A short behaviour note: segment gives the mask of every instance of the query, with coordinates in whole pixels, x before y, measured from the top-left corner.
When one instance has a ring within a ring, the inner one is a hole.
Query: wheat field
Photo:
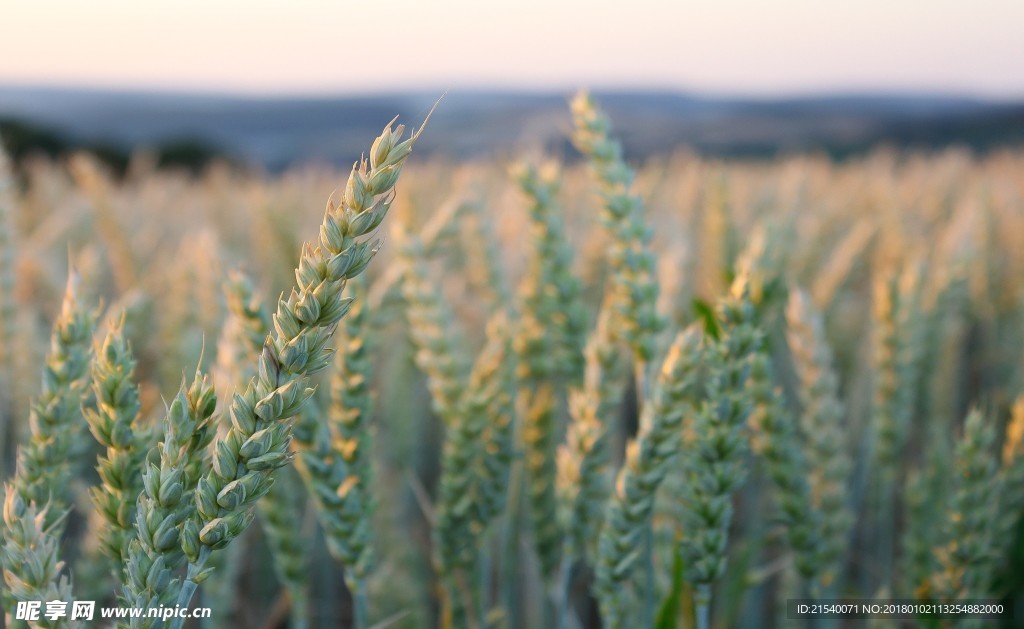
[[[5,482],[1,556],[6,627],[26,626],[15,614],[19,601],[91,601],[134,608],[208,606],[211,618],[167,620],[171,627],[670,627],[861,626],[852,622],[787,619],[787,599],[873,598],[939,602],[974,598],[1024,606],[1024,153],[916,153],[881,150],[839,163],[813,153],[756,161],[707,159],[684,151],[630,164],[601,105],[581,93],[565,111],[564,127],[577,152],[558,160],[536,154],[461,163],[417,156],[414,135],[389,124],[350,173],[308,166],[273,176],[217,165],[197,177],[157,169],[141,154],[118,179],[85,153],[63,162],[0,163],[0,471]],[[1003,620],[912,620],[914,626],[1013,625]],[[41,618],[31,626],[77,626],[71,617]],[[159,619],[133,618],[123,626],[163,626]]]

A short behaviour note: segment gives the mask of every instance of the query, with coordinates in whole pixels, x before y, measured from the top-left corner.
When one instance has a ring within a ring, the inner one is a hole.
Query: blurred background
[[[215,156],[275,172],[302,162],[348,163],[391,115],[416,120],[443,91],[449,94],[421,148],[460,160],[542,147],[561,155],[566,144],[566,97],[582,86],[594,90],[615,121],[630,159],[640,159],[686,147],[704,155],[766,158],[814,150],[839,159],[862,154],[881,144],[934,149],[958,144],[982,152],[1024,141],[1024,38],[1020,37],[1024,5],[1013,0],[862,2],[664,0],[495,2],[394,0],[383,4],[305,0],[137,2],[104,0],[87,3],[47,0],[5,5],[0,52],[0,132],[16,161],[34,150],[57,156],[79,146],[93,150],[119,170],[136,146],[154,150],[161,164],[183,164],[196,170]]]
[[[490,310],[516,303],[531,273],[527,253],[534,245],[529,196],[507,168],[513,161],[559,163],[566,238],[592,324],[601,302],[609,249],[594,182],[571,143],[570,97],[580,88],[590,88],[620,137],[654,236],[661,310],[678,329],[711,310],[742,262],[752,260],[806,288],[822,314],[835,359],[838,393],[848,405],[843,441],[856,465],[855,498],[866,501],[873,461],[863,455],[874,426],[873,383],[886,366],[867,340],[896,310],[872,307],[880,286],[900,289],[902,391],[914,406],[899,474],[928,485],[925,493],[908,488],[899,526],[861,508],[839,590],[874,595],[888,559],[879,538],[902,540],[899,593],[913,593],[935,567],[930,552],[942,544],[952,477],[950,461],[967,408],[986,406],[1000,434],[1024,385],[1024,151],[1024,3],[1019,0],[784,1],[750,0],[574,0],[329,2],[325,0],[34,1],[0,3],[0,137],[15,166],[9,212],[0,200],[0,331],[16,350],[0,357],[0,417],[16,418],[0,425],[0,476],[14,472],[15,446],[28,438],[28,414],[71,260],[82,277],[89,301],[107,306],[101,333],[124,312],[141,388],[142,418],[157,422],[183,375],[197,364],[213,373],[223,403],[240,384],[238,326],[224,282],[240,269],[252,278],[258,305],[291,288],[298,249],[322,221],[324,201],[391,118],[417,127],[440,96],[446,94],[402,175],[384,247],[367,272],[372,368],[377,565],[369,582],[371,618],[403,627],[436,627],[440,606],[432,553],[431,502],[437,498],[445,430],[430,408],[430,391],[413,362],[396,225],[434,240],[423,255],[448,308],[454,354],[468,364],[479,349]],[[329,559],[312,507],[287,471],[280,482],[299,505],[270,504],[201,593],[219,616],[203,627],[347,627],[353,616],[340,562]],[[739,496],[729,570],[716,595],[718,627],[781,625],[788,575],[767,473],[758,467]],[[509,532],[480,542],[501,570],[510,627],[540,627],[552,608],[527,518],[548,513],[518,504],[500,523]],[[77,461],[79,499],[64,552],[80,598],[110,599],[116,589],[94,543],[85,486],[96,481],[93,455]],[[661,499],[654,521],[658,595],[680,592],[678,501]],[[992,552],[1012,559],[995,569],[996,593],[1024,604],[1024,519]],[[616,466],[637,427],[636,391],[626,388],[611,457]],[[587,571],[580,568],[573,603],[584,627],[599,626]],[[303,532],[288,575],[278,543]],[[328,409],[326,377],[313,408]],[[800,384],[783,375],[792,401]]]

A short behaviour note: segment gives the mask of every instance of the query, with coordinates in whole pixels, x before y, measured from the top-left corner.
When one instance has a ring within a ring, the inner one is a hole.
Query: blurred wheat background
[[[717,161],[681,152],[639,166],[634,180],[613,149],[587,142],[587,111],[579,106],[574,137],[591,162],[411,159],[382,232],[389,235],[354,294],[356,301],[333,341],[340,358],[313,379],[317,389],[295,425],[331,433],[300,453],[260,503],[256,523],[224,550],[196,600],[215,609],[211,626],[348,626],[359,604],[372,622],[406,626],[532,626],[622,624],[692,625],[761,626],[784,622],[786,597],[814,594],[940,598],[966,596],[1017,599],[1021,590],[1021,549],[1024,292],[1024,157],[1014,151],[917,153],[880,150],[842,164],[810,155],[763,161]],[[213,423],[227,425],[230,397],[254,366],[276,296],[288,291],[301,243],[314,235],[328,195],[339,200],[346,173],[305,167],[266,177],[215,165],[196,177],[156,168],[141,154],[118,179],[86,153],[65,161],[30,160],[3,173],[3,470],[14,473],[17,447],[38,432],[26,419],[38,395],[50,328],[58,317],[70,264],[79,278],[77,299],[99,314],[97,340],[116,324],[134,357],[139,399],[135,430],[157,432],[179,385],[197,370],[210,374],[219,400]],[[122,586],[100,548],[88,487],[104,485],[94,470],[99,449],[81,423],[70,455],[69,514],[60,547],[77,599],[113,600]],[[701,473],[715,469],[701,437],[722,430],[713,407],[722,399],[737,399],[732,465],[738,475],[725,495],[720,564],[701,571],[701,560],[716,553],[701,543]],[[344,535],[325,527],[316,467],[352,451],[361,452],[328,481],[342,498],[354,482],[363,493],[355,513],[337,512]],[[689,325],[691,338],[671,350],[673,336]],[[625,224],[608,211],[617,202],[627,203]],[[756,345],[737,347],[744,330],[756,331]],[[478,488],[495,465],[497,486]]]
[[[212,610],[211,618],[122,619],[124,627],[682,628],[1023,626],[1024,602],[1024,59],[1023,4],[1008,2],[664,2],[397,0],[381,3],[54,0],[5,6],[0,51],[0,600],[4,627],[85,627],[72,617],[18,619],[28,602],[96,601],[98,606]],[[985,619],[813,620],[789,618],[786,601],[839,597],[941,602],[980,598],[1016,611]]]

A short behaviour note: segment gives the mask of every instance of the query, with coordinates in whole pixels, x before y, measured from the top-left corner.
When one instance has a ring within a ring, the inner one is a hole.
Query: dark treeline
[[[301,162],[316,161],[343,166],[396,110],[407,123],[421,117],[437,95],[401,94],[373,98],[271,99],[177,95],[143,96],[110,92],[0,90],[0,137],[16,164],[35,153],[57,160],[78,149],[93,153],[115,173],[124,173],[132,153],[140,148],[152,153],[157,167],[200,172],[215,160],[277,172]],[[653,92],[599,94],[622,138],[626,158],[634,162],[684,149],[709,157],[766,160],[793,153],[817,152],[838,160],[855,158],[882,146],[903,150],[935,151],[958,146],[979,154],[1024,145],[1024,104],[922,96],[838,96],[772,100],[728,99]],[[490,93],[450,93],[431,123],[437,133],[424,140],[420,153],[441,155],[458,160],[522,153],[540,147],[571,162],[578,157],[567,138],[563,96],[548,94]]]
[[[157,168],[184,170],[194,175],[199,173],[214,161],[236,163],[233,158],[204,140],[189,138],[165,141],[149,146],[127,146],[120,142],[100,140],[81,141],[55,129],[12,118],[0,118],[0,142],[18,170],[27,158],[43,157],[53,160],[61,160],[74,153],[81,151],[91,153],[107,166],[115,176],[120,177],[126,172],[133,151],[144,148],[152,154]]]

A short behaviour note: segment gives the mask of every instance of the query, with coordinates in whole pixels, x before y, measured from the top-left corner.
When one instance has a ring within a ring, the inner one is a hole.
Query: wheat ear
[[[786,312],[788,346],[799,382],[799,396],[802,407],[799,424],[808,462],[812,504],[822,515],[821,530],[821,567],[819,581],[822,588],[831,588],[841,569],[841,563],[849,545],[849,536],[854,520],[849,503],[849,486],[852,463],[845,444],[846,436],[843,423],[844,411],[839,398],[838,383],[821,313],[815,308],[808,295],[799,289],[793,289],[790,294]]]
[[[808,587],[802,594],[814,596],[817,592],[817,578],[824,566],[821,545],[822,513],[814,507],[808,478],[810,470],[794,417],[788,412],[781,391],[775,387],[769,357],[765,351],[754,356],[751,372],[750,389],[757,408],[751,420],[755,435],[752,441],[755,453],[764,460],[767,473],[775,488],[776,499],[786,531],[787,541],[794,554],[796,569]]]
[[[111,181],[98,159],[90,154],[79,151],[69,159],[69,169],[79,189],[84,192],[92,206],[97,234],[103,243],[110,259],[110,272],[114,279],[119,294],[127,294],[138,284],[139,276],[137,258],[132,245],[132,241],[118,217],[111,202]]]
[[[467,203],[464,218],[458,222],[461,227],[461,251],[465,258],[464,274],[469,288],[473,294],[479,296],[489,312],[493,312],[509,301],[509,292],[499,253],[500,249],[494,235],[493,225],[486,204],[480,201]]]
[[[258,295],[249,276],[240,270],[236,269],[228,272],[222,286],[227,313],[217,345],[215,380],[218,390],[234,390],[256,374],[254,356],[258,356],[270,328],[271,317],[264,302]],[[223,550],[212,553],[207,565],[213,572],[202,585],[202,604],[216,611],[202,623],[204,628],[228,627],[236,608],[236,581],[245,556],[249,552],[244,539]],[[214,433],[224,435],[231,426],[229,414],[219,413]]]
[[[946,543],[935,551],[941,569],[933,575],[933,592],[938,600],[983,598],[988,594],[992,574],[986,569],[992,566],[990,555],[993,551],[993,534],[998,530],[999,506],[998,459],[994,450],[995,430],[984,414],[977,410],[972,410],[965,420],[962,438],[957,446],[954,459],[955,473],[951,507],[946,530]]]
[[[533,247],[525,275],[519,288],[519,295],[523,302],[522,323],[515,339],[517,353],[537,356],[530,367],[530,376],[541,379],[556,376],[578,383],[584,371],[583,349],[587,333],[587,314],[581,299],[581,284],[572,271],[573,252],[564,225],[563,212],[557,201],[560,188],[559,172],[552,163],[539,168],[524,164],[514,168],[513,174],[527,200]],[[547,360],[539,360],[539,356],[549,356]]]
[[[333,438],[328,427],[311,404],[305,408],[294,429],[294,439],[298,452],[298,469],[304,484],[315,503],[317,516],[324,531],[329,551],[346,568],[346,580],[356,604],[356,626],[368,626],[365,598],[365,581],[371,562],[370,532],[369,451],[368,427],[369,411],[369,362],[364,343],[366,328],[365,305],[357,299],[346,316],[340,336],[332,387],[333,404],[331,414],[338,425],[339,436]],[[303,605],[305,598],[304,572],[306,547],[294,533],[299,525],[296,506],[286,498],[299,492],[289,479],[286,487],[272,489],[266,498],[258,503],[266,523],[269,542],[275,557],[275,568],[293,598],[293,622],[305,623],[305,617],[296,617],[295,610]],[[244,275],[236,274],[229,286],[229,308],[237,325],[231,326],[243,344],[265,336],[267,317]]]
[[[731,295],[720,304],[721,336],[710,344],[706,354],[709,370],[705,391],[706,399],[696,416],[692,441],[686,445],[692,453],[686,459],[687,481],[684,499],[684,533],[682,551],[688,581],[694,585],[698,629],[708,629],[712,585],[724,571],[729,528],[732,520],[732,495],[746,478],[745,454],[748,445],[744,430],[752,408],[751,393],[747,387],[753,358],[760,349],[763,335],[754,320],[754,309],[750,301],[748,286],[741,277],[734,283]]]
[[[45,528],[50,528],[69,506],[68,486],[72,472],[70,456],[82,417],[81,406],[89,385],[89,367],[92,355],[92,336],[96,319],[95,313],[84,308],[78,296],[80,279],[73,269],[69,274],[60,314],[53,327],[49,351],[44,365],[41,392],[31,406],[29,419],[30,439],[19,451],[17,469],[11,483],[26,505],[34,503],[38,511],[46,514]]]
[[[523,384],[520,388],[519,399],[531,529],[543,576],[553,575],[558,565],[563,539],[558,514],[556,447],[558,438],[559,381],[578,382],[582,375],[582,340],[586,325],[586,315],[580,300],[580,284],[571,271],[573,254],[566,237],[560,209],[557,204],[559,182],[557,170],[552,167],[539,171],[534,167],[523,165],[512,171],[528,201],[533,245],[526,272],[517,291],[523,306],[513,345],[519,360],[518,375]]]
[[[128,544],[124,565],[125,576],[123,596],[125,604],[140,608],[155,608],[161,605],[173,605],[181,583],[173,574],[184,558],[179,541],[179,525],[192,515],[195,507],[191,498],[201,469],[204,452],[214,435],[213,416],[216,406],[216,394],[199,370],[187,390],[184,382],[168,408],[163,421],[163,439],[159,447],[159,463],[148,463],[142,477],[144,488],[138,500],[135,518],[136,536]],[[131,618],[130,627],[153,627],[159,624],[155,619]]]
[[[326,346],[336,326],[351,304],[341,296],[346,281],[364,271],[379,247],[379,241],[364,239],[381,224],[393,200],[392,190],[422,128],[401,142],[404,127],[400,124],[394,132],[389,124],[372,145],[369,159],[353,167],[340,206],[329,205],[320,230],[320,247],[306,242],[296,274],[296,285],[287,299],[279,299],[272,330],[258,360],[259,370],[243,393],[234,396],[230,411],[233,426],[213,443],[213,469],[199,481],[196,492],[197,518],[186,520],[182,528],[182,545],[190,562],[188,578],[178,604],[187,606],[197,585],[206,575],[204,565],[211,551],[226,546],[252,523],[254,503],[269,491],[275,470],[289,463],[290,418],[296,415],[312,392],[307,386],[309,376],[327,366],[331,355]]]
[[[294,432],[298,453],[297,466],[316,507],[316,514],[324,532],[329,553],[345,567],[345,581],[353,600],[355,627],[360,628],[370,626],[366,582],[372,568],[373,556],[371,527],[375,504],[372,487],[370,411],[371,399],[369,384],[371,364],[366,346],[369,325],[365,303],[361,298],[366,291],[360,290],[352,295],[357,299],[345,319],[338,338],[338,350],[331,384],[332,402],[326,419],[310,407]]]
[[[304,486],[295,469],[286,467],[277,472],[273,487],[257,504],[260,523],[272,556],[272,563],[276,576],[288,594],[290,607],[289,626],[295,629],[305,629],[309,624],[308,593],[309,543],[302,531],[306,504]]]
[[[565,443],[558,450],[556,481],[559,501],[559,519],[563,536],[558,617],[559,627],[569,627],[569,602],[573,565],[576,560],[592,558],[596,550],[598,536],[611,489],[610,452],[609,445],[610,419],[620,403],[624,390],[622,382],[621,353],[608,328],[611,316],[608,309],[602,308],[594,331],[588,339],[584,353],[585,365],[582,385],[571,390],[569,396],[570,421],[567,427]]]
[[[63,563],[59,561],[58,552],[64,518],[69,506],[69,486],[72,472],[69,453],[81,419],[81,404],[88,381],[92,334],[96,314],[83,308],[78,299],[78,275],[72,270],[69,275],[61,312],[54,324],[50,350],[43,369],[42,391],[32,405],[29,441],[19,449],[17,469],[11,481],[6,484],[0,559],[7,588],[3,591],[3,603],[8,612],[8,626],[15,626],[12,614],[18,600],[70,600],[70,586],[59,578]]]
[[[466,377],[469,370],[462,350],[449,328],[451,317],[434,282],[429,278],[425,246],[420,238],[411,234],[402,236],[401,262],[405,269],[402,286],[410,337],[416,350],[414,359],[418,367],[427,377],[427,385],[431,395],[433,409],[445,424],[451,424],[454,420]]]
[[[133,381],[136,364],[121,325],[117,324],[109,330],[103,342],[97,346],[91,368],[96,407],[84,409],[85,418],[95,439],[106,451],[98,457],[97,469],[102,483],[90,490],[93,503],[101,519],[98,533],[101,551],[113,560],[116,574],[120,574],[129,542],[135,535],[136,502],[143,488],[142,470],[149,449],[151,434],[139,424],[140,403],[138,385]]]
[[[460,193],[447,200],[431,217],[417,235],[423,244],[425,254],[429,256],[450,245],[457,235],[460,219],[471,207]],[[393,264],[385,269],[373,282],[367,296],[369,307],[375,312],[383,310],[401,297],[401,287],[405,274],[405,267],[401,264]]]
[[[454,421],[448,428],[442,456],[442,469],[435,512],[434,545],[434,560],[444,588],[443,626],[460,627],[479,614],[470,611],[476,606],[478,596],[470,583],[479,559],[480,543],[488,525],[504,510],[509,472],[513,458],[514,412],[512,399],[513,377],[508,326],[505,313],[498,311],[488,324],[488,340],[476,361]]]
[[[584,558],[593,551],[596,544],[596,532],[600,530],[604,510],[610,490],[608,438],[610,417],[620,403],[624,388],[620,380],[622,370],[619,351],[612,339],[609,311],[603,309],[584,350],[585,368],[582,386],[570,392],[569,408],[571,417],[565,442],[558,451],[558,487],[566,546],[564,555],[571,558]]]
[[[58,555],[59,544],[58,525],[63,520],[47,515],[47,508],[38,509],[34,503],[26,503],[12,484],[8,483],[5,488],[3,517],[4,533],[2,550],[4,558],[3,576],[6,586],[4,594],[6,613],[6,626],[20,629],[29,625],[14,618],[17,601],[63,601],[70,606],[73,597],[70,584],[66,576],[61,576],[64,566]],[[52,623],[44,617],[32,626],[45,627],[75,627],[79,625],[65,618]],[[47,527],[46,520],[52,520],[52,524]]]
[[[574,122],[573,143],[587,158],[599,181],[603,203],[602,221],[612,237],[608,257],[613,272],[609,289],[616,314],[613,329],[632,349],[638,361],[645,363],[653,359],[657,333],[665,326],[656,309],[658,294],[655,259],[650,248],[651,233],[643,218],[643,203],[632,191],[634,173],[624,162],[620,143],[612,138],[610,121],[599,109],[587,93],[579,93],[571,103]]]
[[[669,462],[681,451],[684,419],[690,411],[702,357],[702,334],[698,328],[691,327],[677,336],[664,361],[650,403],[645,404],[638,436],[628,444],[625,463],[618,477],[615,491],[610,500],[598,544],[595,591],[601,607],[603,620],[608,627],[622,627],[631,616],[629,585],[633,573],[640,559],[644,536],[650,528],[656,492],[666,474]]]
[[[873,491],[878,505],[878,545],[883,587],[892,588],[894,559],[898,549],[895,545],[897,487],[902,481],[901,473],[903,452],[910,432],[914,398],[914,348],[911,342],[917,335],[914,325],[917,317],[913,268],[909,268],[902,276],[894,275],[880,279],[875,285],[874,298],[875,327],[874,342],[876,377],[872,424]]]

